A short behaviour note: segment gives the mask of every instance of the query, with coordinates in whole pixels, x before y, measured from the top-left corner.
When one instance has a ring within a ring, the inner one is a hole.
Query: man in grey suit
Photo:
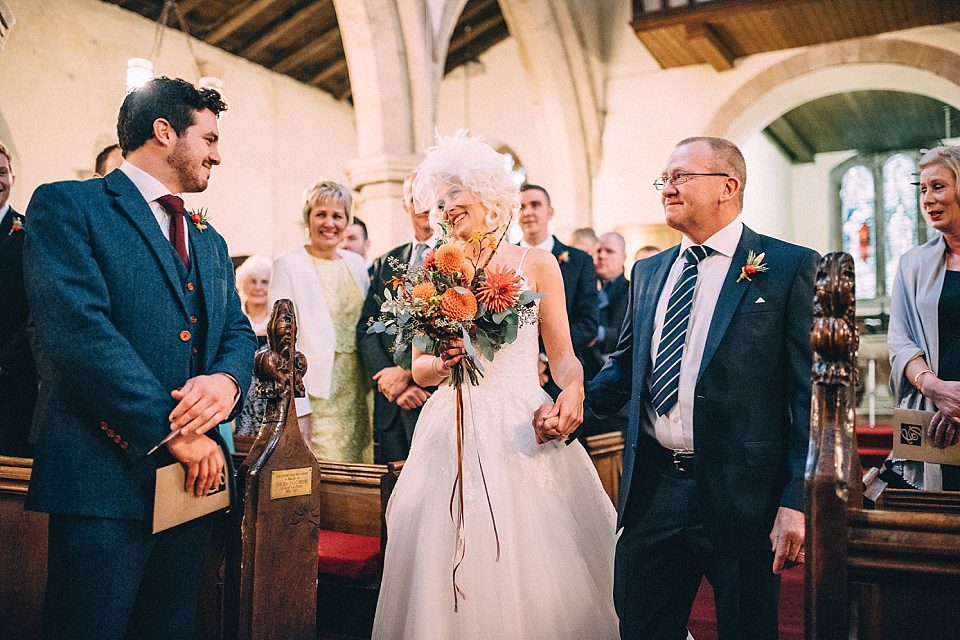
[[[655,186],[660,190],[667,224],[684,234],[681,244],[633,265],[627,314],[616,351],[587,387],[586,413],[599,420],[630,403],[619,505],[619,536],[615,564],[614,598],[624,640],[683,640],[691,607],[703,575],[714,587],[720,640],[776,639],[779,575],[785,566],[802,560],[804,535],[803,478],[809,435],[812,352],[811,342],[813,285],[818,257],[814,251],[755,233],[740,221],[747,167],[736,145],[720,138],[691,138],[679,142]],[[556,431],[549,405],[535,417],[535,428]]]
[[[127,161],[104,178],[42,185],[36,190],[27,211],[29,220],[24,250],[25,282],[35,324],[34,345],[44,363],[35,426],[38,442],[26,507],[50,514],[47,588],[44,609],[44,635],[51,638],[191,638],[200,577],[215,514],[151,535],[151,524],[156,468],[178,461],[187,468],[186,489],[200,496],[218,485],[223,465],[216,427],[239,411],[250,380],[255,339],[240,306],[226,243],[211,225],[188,218],[177,193],[204,191],[213,165],[219,165],[217,116],[226,106],[216,91],[199,89],[181,79],[157,78],[127,95],[118,114],[118,135]]]

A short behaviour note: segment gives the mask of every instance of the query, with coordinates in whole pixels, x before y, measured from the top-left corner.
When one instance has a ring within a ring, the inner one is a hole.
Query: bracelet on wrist
[[[921,377],[925,374],[935,374],[931,369],[927,368],[917,373],[914,378],[914,385],[923,395],[923,391],[920,385],[920,381]]]

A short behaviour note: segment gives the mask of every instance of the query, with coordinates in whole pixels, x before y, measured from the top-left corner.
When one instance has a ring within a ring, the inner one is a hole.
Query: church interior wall
[[[148,56],[153,41],[156,23],[113,5],[94,0],[6,0],[18,19],[4,50],[0,52],[0,115],[11,133],[5,141],[14,152],[17,181],[10,198],[13,208],[24,210],[34,189],[43,182],[88,178],[92,172],[95,156],[103,147],[116,142],[116,114],[124,95],[127,58]],[[214,225],[227,238],[232,254],[264,253],[275,254],[302,244],[301,197],[303,190],[319,178],[346,182],[344,167],[357,153],[353,108],[347,103],[336,101],[327,94],[194,39],[193,49],[209,71],[223,80],[224,94],[230,108],[220,119],[222,164],[215,169],[207,191],[186,197],[188,207],[207,207]],[[157,73],[196,81],[194,64],[182,32],[167,30],[154,67]]]

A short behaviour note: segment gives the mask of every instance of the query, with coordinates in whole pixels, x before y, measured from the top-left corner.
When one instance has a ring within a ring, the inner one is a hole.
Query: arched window
[[[913,151],[877,154],[859,154],[836,167],[832,173],[835,185],[839,211],[837,235],[839,248],[853,256],[856,272],[856,299],[867,303],[858,306],[858,315],[869,315],[886,312],[900,257],[910,249],[932,237],[919,210],[916,183],[918,153]]]

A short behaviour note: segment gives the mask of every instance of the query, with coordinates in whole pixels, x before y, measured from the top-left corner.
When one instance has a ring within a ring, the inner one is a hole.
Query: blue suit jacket
[[[38,188],[31,199],[24,251],[25,282],[35,327],[35,348],[48,365],[43,368],[35,425],[37,444],[26,508],[45,512],[99,517],[145,519],[152,515],[155,468],[174,460],[162,446],[153,456],[146,454],[169,433],[168,415],[176,404],[170,393],[191,378],[191,344],[181,337],[196,328],[187,312],[175,253],[141,194],[125,174],[116,169],[103,179],[46,184]],[[256,340],[240,306],[226,244],[211,226],[202,232],[188,223],[189,240],[207,316],[202,374],[221,372],[234,376],[244,393],[249,387]]]
[[[803,509],[803,476],[809,436],[812,352],[811,342],[813,286],[819,256],[814,251],[757,234],[745,226],[721,290],[707,337],[695,391],[694,410],[694,450],[698,496],[704,522],[718,550],[753,548],[769,549],[769,535],[778,506]],[[616,353],[587,387],[587,409],[592,419],[603,419],[631,400],[619,504],[620,518],[630,501],[643,499],[630,491],[654,483],[656,471],[642,452],[655,441],[644,434],[652,431],[647,409],[650,398],[647,380],[656,307],[670,268],[680,252],[677,246],[633,265],[629,306]],[[764,254],[769,270],[736,282],[750,250]]]

